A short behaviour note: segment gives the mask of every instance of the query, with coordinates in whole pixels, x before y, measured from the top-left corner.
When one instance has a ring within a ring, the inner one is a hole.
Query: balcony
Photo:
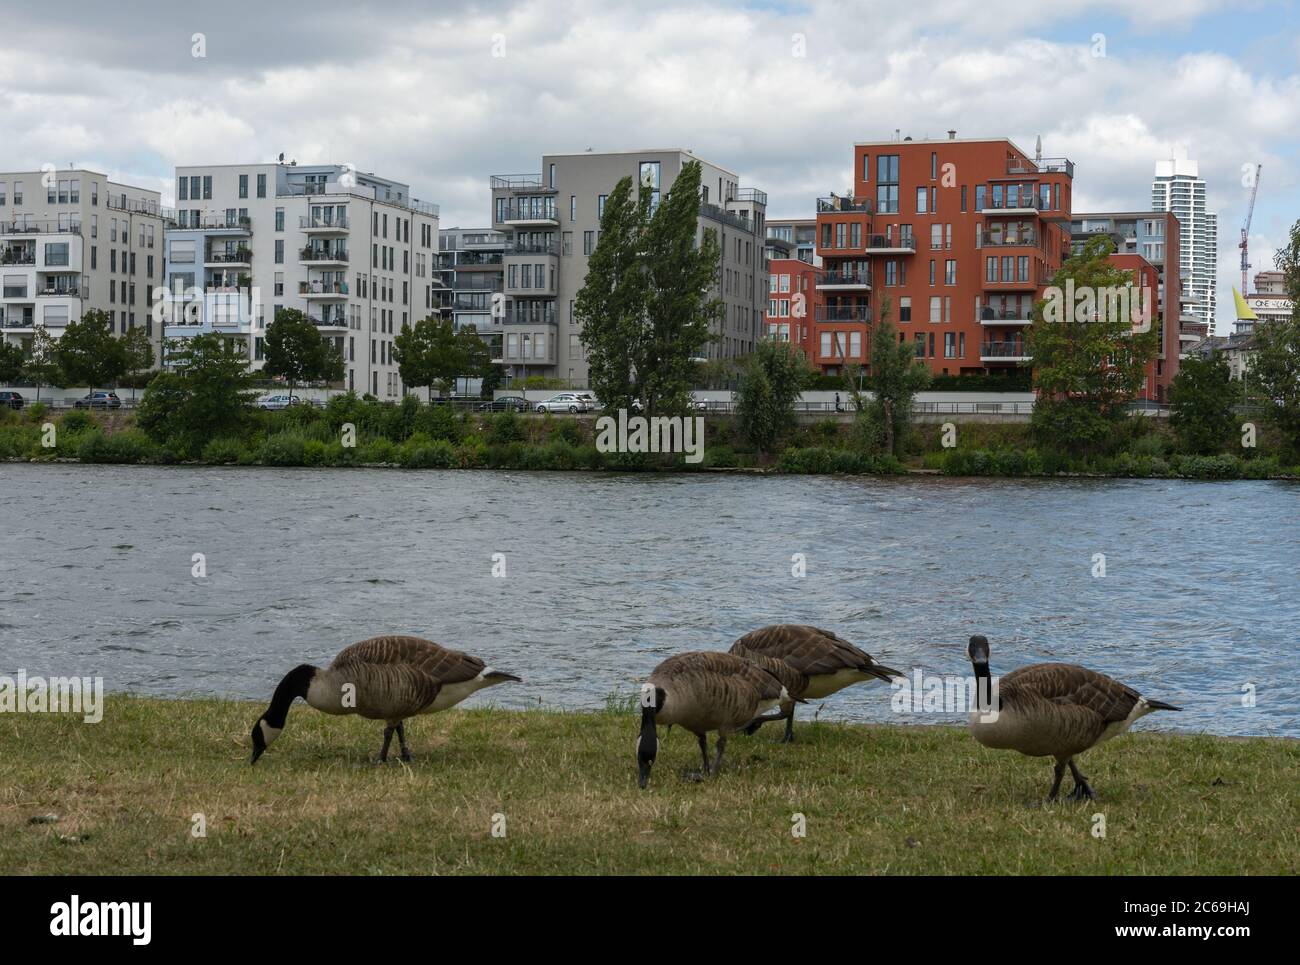
[[[308,314],[308,320],[315,326],[319,328],[341,328],[345,329],[349,327],[347,319],[343,311],[337,312],[325,312],[318,316]]]
[[[299,221],[301,230],[310,235],[323,236],[333,234],[341,234],[349,232],[349,224],[346,215],[334,215],[330,217],[314,216],[300,216]]]
[[[990,196],[983,208],[976,209],[980,212],[993,215],[1019,215],[1024,216],[1037,215],[1050,210],[1050,205],[1045,203],[1040,196],[1032,192],[1014,192],[1008,191],[1005,199],[994,199]]]
[[[232,250],[212,250],[207,253],[204,261],[205,267],[241,267],[246,268],[251,266],[252,256],[251,250],[243,247]]]
[[[212,231],[218,231],[245,234],[251,234],[251,219],[247,216],[238,217],[218,216],[210,216],[199,219],[196,223],[192,222],[188,227]]]
[[[299,283],[299,294],[308,300],[344,300],[349,296],[348,282],[332,282],[312,281]]]
[[[1026,277],[990,279],[986,278],[983,284],[983,288],[998,291],[1034,291],[1049,284],[1049,273],[1043,268],[1035,272],[1031,270]]]
[[[505,255],[533,255],[537,254],[559,256],[559,246],[557,242],[544,243],[522,242],[512,242],[505,244]],[[462,265],[467,264],[462,261]]]
[[[871,273],[867,271],[847,270],[849,271],[825,271],[817,273],[815,277],[815,284],[818,289],[839,290],[870,290],[872,286]]]
[[[0,253],[0,266],[6,267],[13,266],[34,266],[36,261],[34,248],[30,250],[16,249],[8,249]]]
[[[701,202],[699,211],[700,217],[711,219],[747,232],[754,232],[754,222],[738,213],[727,211],[715,205]]]
[[[543,198],[519,198],[510,200],[497,213],[501,215],[499,223],[515,226],[548,225],[558,225],[558,216],[553,196]]]
[[[1074,163],[1065,158],[1045,158],[1036,160],[1009,158],[1007,164],[1007,175],[1014,175],[1052,174],[1061,173],[1072,179],[1074,172]]]
[[[873,201],[868,198],[842,197],[832,196],[817,199],[817,213],[860,213],[873,214]]]
[[[852,322],[868,324],[873,321],[873,314],[870,306],[858,306],[838,307],[818,306],[815,310],[815,321],[820,322]]]
[[[1027,362],[1032,358],[1027,354],[1027,346],[1025,342],[1018,340],[1006,341],[985,342],[981,344],[980,357],[982,362],[1012,363]]]
[[[0,317],[0,328],[7,329],[32,329],[34,326],[34,315],[30,314],[6,314]]]
[[[0,235],[31,235],[54,234],[67,234],[82,235],[82,227],[80,223],[66,223],[55,221],[41,221],[24,220],[18,221],[0,222]]]
[[[766,192],[753,188],[733,188],[727,193],[726,202],[753,203],[766,206],[768,200]]]
[[[1032,309],[1028,311],[1017,309],[994,308],[986,306],[981,310],[980,319],[981,326],[1026,326],[1032,324]]]
[[[299,251],[300,262],[305,265],[337,265],[346,266],[348,262],[348,250],[339,247],[317,246],[306,246]]]
[[[72,286],[64,285],[48,285],[38,287],[35,291],[35,296],[39,298],[47,297],[89,299],[89,286],[85,284]]]
[[[529,191],[547,190],[540,174],[518,174],[514,175],[495,175],[490,177],[490,186],[492,190]]]
[[[915,254],[916,248],[916,241],[914,236],[904,236],[896,238],[886,235],[872,234],[866,239],[865,250],[867,254]]]
[[[1037,247],[1039,238],[1036,232],[1030,231],[1022,231],[1014,233],[999,232],[995,233],[987,232],[981,232],[979,236],[981,247]]]

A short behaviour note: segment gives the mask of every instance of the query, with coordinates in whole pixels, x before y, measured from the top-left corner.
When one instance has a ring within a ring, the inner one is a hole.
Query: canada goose
[[[697,735],[705,774],[718,773],[728,734],[743,727],[761,713],[790,696],[778,678],[753,661],[726,653],[697,651],[672,656],[658,665],[641,688],[642,723],[636,746],[639,769],[639,787],[645,788],[657,754],[658,744],[656,725],[679,725]],[[708,731],[717,731],[716,756],[710,769],[707,739]]]
[[[967,650],[976,678],[976,709],[970,712],[970,728],[975,739],[985,747],[1014,750],[1031,757],[1051,756],[1056,760],[1049,801],[1057,798],[1065,767],[1069,767],[1076,785],[1068,796],[1070,800],[1095,799],[1094,792],[1073,761],[1074,756],[1127,731],[1137,719],[1155,710],[1177,711],[1182,708],[1145,697],[1113,678],[1077,665],[1058,663],[1037,664],[1019,668],[999,678],[994,688],[989,671],[989,643],[983,635],[971,636]]]
[[[760,655],[782,661],[807,681],[800,689],[790,688],[790,695],[797,698],[816,699],[828,696],[855,683],[877,679],[887,681],[892,677],[903,677],[902,673],[880,664],[870,655],[831,632],[804,625],[781,624],[758,629],[739,638],[732,646],[730,652],[742,656]],[[793,741],[794,701],[782,701],[779,713],[755,719],[744,731],[752,735],[764,722],[786,719],[785,742]]]
[[[521,678],[489,668],[480,659],[418,637],[397,635],[375,637],[345,647],[325,670],[304,663],[290,671],[277,686],[268,708],[252,728],[253,764],[282,732],[291,703],[299,696],[316,709],[332,715],[355,714],[387,722],[379,762],[385,762],[393,733],[398,735],[402,761],[412,760],[404,735],[403,721],[410,716],[448,709],[480,689]]]

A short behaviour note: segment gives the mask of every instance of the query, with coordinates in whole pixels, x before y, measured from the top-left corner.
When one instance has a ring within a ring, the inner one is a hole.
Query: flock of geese
[[[765,722],[785,720],[784,741],[792,741],[795,705],[828,696],[857,683],[905,676],[831,632],[805,625],[781,624],[744,634],[728,651],[694,651],[671,656],[656,667],[640,690],[641,729],[636,742],[639,787],[646,788],[659,749],[658,727],[680,726],[698,738],[705,776],[718,773],[729,734],[752,734]],[[379,760],[386,762],[393,734],[398,736],[401,760],[412,760],[403,727],[407,718],[451,708],[482,688],[521,678],[492,668],[480,659],[415,636],[379,636],[344,648],[325,669],[300,664],[280,681],[268,707],[252,728],[253,764],[283,731],[290,706],[297,697],[331,715],[355,714],[386,723]],[[1048,663],[1022,667],[992,681],[987,638],[973,635],[967,649],[976,680],[977,705],[970,713],[971,734],[982,745],[1056,760],[1049,800],[1056,799],[1067,766],[1074,781],[1071,800],[1094,799],[1095,793],[1073,760],[1078,754],[1127,731],[1134,722],[1151,711],[1181,709],[1149,698],[1106,675],[1074,664]],[[717,733],[714,757],[710,763],[707,734]]]

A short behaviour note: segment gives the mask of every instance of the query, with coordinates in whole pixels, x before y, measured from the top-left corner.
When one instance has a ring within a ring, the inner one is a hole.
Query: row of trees
[[[101,310],[91,310],[67,325],[61,337],[56,340],[42,327],[38,326],[26,352],[18,346],[0,343],[0,384],[29,383],[36,385],[38,400],[42,386],[59,386],[118,387],[123,380],[134,379],[152,369],[156,363],[156,350],[144,328],[134,326],[119,338],[113,332],[109,316]]]

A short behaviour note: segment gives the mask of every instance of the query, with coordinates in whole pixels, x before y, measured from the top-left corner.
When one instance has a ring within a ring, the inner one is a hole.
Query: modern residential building
[[[816,362],[816,344],[813,338],[813,324],[818,312],[825,304],[816,285],[817,268],[807,261],[787,255],[768,260],[768,277],[769,287],[768,304],[765,314],[765,337],[791,343],[802,351],[809,361]],[[769,239],[769,246],[782,246],[784,241]],[[832,361],[826,364],[837,367],[841,362]]]
[[[1183,275],[1183,287],[1193,300],[1189,306],[1199,325],[1205,326],[1204,334],[1213,334],[1216,314],[1217,214],[1207,211],[1205,180],[1199,177],[1198,162],[1184,158],[1172,158],[1156,162],[1151,198],[1151,210],[1172,212],[1180,223],[1180,268]],[[1183,326],[1188,333],[1198,332],[1197,323]]]
[[[638,151],[544,155],[541,174],[492,176],[490,183],[492,194],[492,228],[504,233],[503,363],[511,377],[537,375],[562,378],[572,387],[585,387],[589,371],[574,312],[576,298],[585,281],[588,259],[596,247],[604,201],[620,179],[630,176],[656,205],[688,161],[700,161],[702,203],[697,237],[714,230],[723,252],[715,295],[724,302],[724,316],[712,326],[713,339],[702,351],[706,359],[732,358],[747,354],[761,335],[765,294],[763,259],[766,195],[754,189],[741,189],[737,174],[679,148]]]
[[[392,349],[402,326],[439,311],[440,297],[438,206],[413,199],[408,185],[341,165],[301,165],[281,162],[243,165],[196,165],[176,168],[176,226],[167,231],[168,340],[209,332],[225,335],[243,344],[254,367],[261,367],[266,329],[281,308],[300,309],[344,354],[346,388],[387,400],[404,394]]]
[[[1254,277],[1254,291],[1243,299],[1234,291],[1237,310],[1235,333],[1250,333],[1257,323],[1290,319],[1293,312],[1293,301],[1286,295],[1283,272],[1277,271],[1260,271]]]
[[[816,219],[796,219],[774,220],[768,219],[767,224],[766,254],[769,258],[780,257],[792,257],[810,264],[820,267],[820,260],[816,254]]]
[[[101,310],[107,314],[114,332],[120,336],[136,326],[143,327],[157,346],[161,344],[161,328],[151,320],[151,292],[163,277],[164,210],[157,191],[116,183],[101,173],[82,169],[0,173],[0,331],[4,341],[25,346],[40,326],[55,338],[88,310]]]
[[[493,317],[493,298],[504,291],[504,257],[507,236],[487,228],[450,228],[439,231],[438,270],[442,280],[439,305],[442,317],[450,318],[456,330],[468,327],[478,331],[488,345],[492,360],[501,361],[504,337],[501,320]]]
[[[1105,234],[1116,248],[1112,260],[1116,265],[1135,272],[1135,284],[1152,277],[1147,268],[1155,271],[1152,300],[1153,322],[1160,334],[1159,345],[1140,398],[1158,402],[1166,402],[1169,388],[1178,371],[1178,361],[1183,351],[1203,338],[1201,320],[1190,312],[1195,297],[1183,289],[1180,223],[1172,212],[1135,211],[1127,212],[1078,213],[1073,216],[1070,227],[1073,248],[1077,251],[1092,237]]]
[[[816,251],[824,267],[816,275],[816,287],[823,302],[813,315],[813,360],[828,372],[835,364],[868,363],[870,334],[886,310],[902,341],[910,341],[934,374],[1012,373],[1029,361],[1023,335],[1032,320],[1032,307],[1069,250],[1073,164],[1069,160],[1031,157],[1007,139],[958,139],[952,130],[947,139],[863,142],[854,146],[854,194],[819,198],[816,213]]]

